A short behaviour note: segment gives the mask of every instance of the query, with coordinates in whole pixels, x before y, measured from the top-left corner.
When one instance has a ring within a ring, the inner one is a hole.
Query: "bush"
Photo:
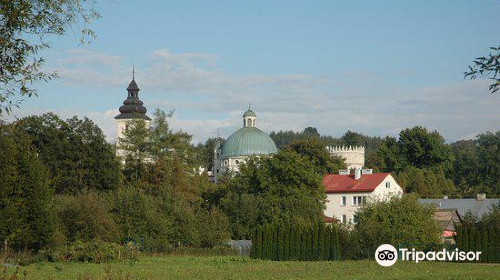
[[[79,262],[102,263],[117,261],[132,260],[136,260],[138,256],[139,252],[137,247],[131,243],[129,243],[124,246],[114,243],[97,240],[93,240],[88,242],[78,241],[72,243],[66,246],[55,247],[45,251],[40,251],[40,255],[42,259],[51,262]]]
[[[439,245],[439,230],[436,223],[433,219],[434,209],[420,204],[416,195],[405,195],[400,198],[394,198],[388,201],[380,201],[369,205],[359,210],[356,215],[358,221],[354,228],[353,234],[357,235],[357,238],[352,239],[355,243],[359,240],[362,250],[359,251],[360,255],[354,258],[373,258],[376,248],[382,244],[391,244],[396,247],[400,244],[406,246],[414,244],[424,249],[432,249]],[[358,245],[351,244],[354,248]]]
[[[94,191],[85,191],[84,193],[73,196],[61,196],[56,199],[56,210],[60,225],[59,229],[69,242],[82,241],[90,241],[96,239],[109,242],[118,242],[120,233],[118,227],[114,220],[112,215],[109,201],[103,197],[103,193],[98,193]]]

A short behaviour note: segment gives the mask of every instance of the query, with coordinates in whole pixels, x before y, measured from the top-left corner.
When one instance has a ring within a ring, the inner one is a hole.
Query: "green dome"
[[[246,117],[251,116],[256,117],[255,111],[254,113],[251,109],[249,109],[244,113],[243,117]]]
[[[267,155],[272,154],[277,152],[276,146],[273,140],[265,133],[261,130],[255,127],[243,127],[238,130],[234,133],[222,144],[221,157],[243,156],[260,155]]]

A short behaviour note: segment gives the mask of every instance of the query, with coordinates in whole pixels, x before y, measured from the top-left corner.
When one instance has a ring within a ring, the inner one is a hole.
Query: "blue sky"
[[[136,68],[136,80],[141,90],[140,95],[151,113],[157,107],[165,110],[176,109],[172,126],[194,135],[194,142],[218,135],[227,136],[241,125],[241,115],[250,101],[258,116],[258,126],[267,132],[274,130],[300,130],[308,126],[316,126],[320,133],[340,136],[349,129],[371,135],[396,135],[402,128],[420,125],[437,130],[449,141],[473,137],[477,133],[500,130],[500,93],[490,94],[487,90],[488,80],[465,81],[462,73],[473,58],[488,53],[489,47],[500,44],[500,1],[489,0],[417,1],[303,1],[287,0],[193,1],[189,0],[161,1],[104,0],[99,6],[103,18],[91,25],[99,37],[89,45],[79,46],[77,32],[51,39],[52,49],[44,53],[48,69],[56,70],[60,77],[57,81],[38,85],[39,96],[24,103],[22,108],[14,111],[16,117],[52,111],[66,117],[74,115],[90,117],[99,124],[112,142],[115,132],[113,118],[126,95],[125,89],[131,78],[132,63]]]

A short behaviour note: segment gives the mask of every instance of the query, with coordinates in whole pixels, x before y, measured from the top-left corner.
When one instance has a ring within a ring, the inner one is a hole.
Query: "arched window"
[[[252,125],[252,120],[249,118],[247,121],[247,126],[251,127]]]

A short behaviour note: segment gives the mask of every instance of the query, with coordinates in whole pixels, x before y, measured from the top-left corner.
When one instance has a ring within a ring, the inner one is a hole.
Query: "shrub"
[[[84,193],[73,196],[60,196],[56,201],[56,210],[60,225],[60,229],[70,243],[78,240],[83,241],[89,241],[97,239],[109,242],[114,242],[119,241],[119,229],[113,218],[108,200],[104,198],[102,193],[98,193],[94,191],[85,191]]]
[[[93,240],[88,242],[78,241],[71,243],[66,246],[62,246],[51,248],[45,251],[41,251],[40,254],[41,258],[50,262],[79,262],[102,263],[117,261],[132,260],[136,260],[138,256],[139,252],[137,247],[131,243],[128,243],[124,246],[115,243],[100,241],[102,240]]]
[[[439,244],[439,230],[433,218],[434,209],[428,207],[420,204],[416,195],[405,195],[400,198],[394,198],[388,201],[381,201],[370,204],[357,212],[357,223],[354,228],[354,234],[357,234],[360,245],[363,249],[359,253],[363,254],[358,258],[373,258],[376,248],[382,244],[392,244],[393,246],[415,244],[424,249],[429,249],[433,248]]]

